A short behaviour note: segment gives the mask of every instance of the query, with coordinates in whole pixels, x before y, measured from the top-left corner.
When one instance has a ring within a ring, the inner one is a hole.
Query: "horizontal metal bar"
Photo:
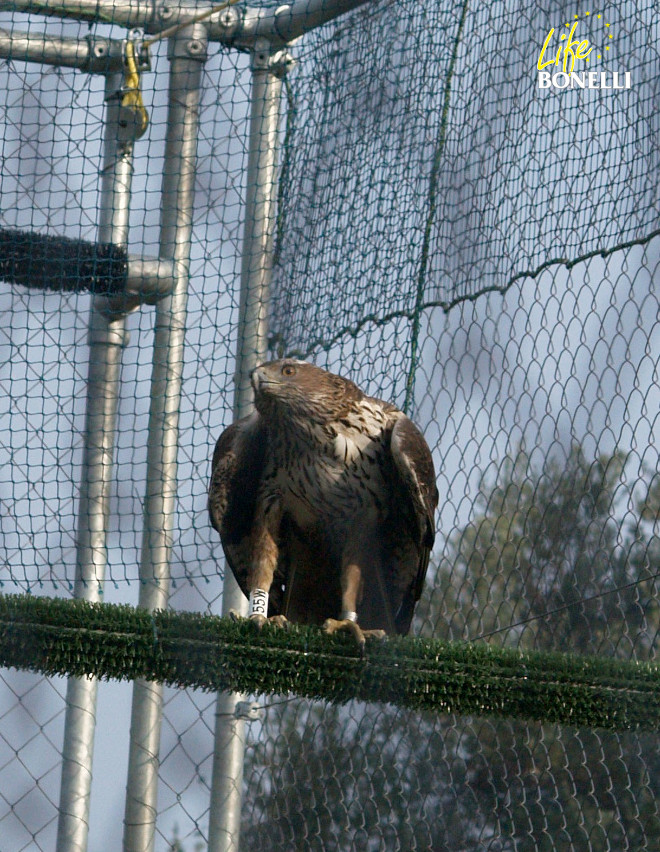
[[[197,18],[203,18],[208,28],[209,40],[245,49],[253,49],[258,38],[267,41],[275,48],[281,47],[313,29],[371,0],[296,0],[276,6],[272,5],[267,7],[231,5],[220,8],[222,4],[203,4],[183,1],[177,4],[165,2],[157,7],[154,22],[148,29],[153,32],[189,22]],[[210,14],[217,5],[218,11]]]
[[[89,37],[82,39],[52,37],[45,33],[22,32],[0,29],[0,59],[4,59],[75,68],[90,73],[106,74],[122,70],[123,62],[123,41]]]
[[[8,11],[39,14],[54,17],[112,23],[130,28],[137,27],[144,27],[152,20],[154,13],[154,0],[98,0],[0,0],[0,11]]]
[[[372,0],[293,0],[293,2],[264,8],[249,6],[245,8],[242,19],[231,36],[223,38],[223,30],[211,19],[212,24],[210,34],[212,40],[228,41],[236,46],[251,47],[259,37],[265,39],[275,46],[281,46],[298,38],[304,34],[341,15]]]
[[[251,48],[257,39],[267,39],[275,48],[291,42],[305,33],[372,0],[297,0],[277,6],[262,7],[254,6],[225,6],[221,3],[174,2],[153,0],[0,0],[0,9],[82,20],[91,20],[114,23],[129,28],[140,27],[149,33],[156,34],[175,25],[183,26],[203,17],[208,33],[209,40],[244,48]],[[217,6],[217,12],[211,12]]]

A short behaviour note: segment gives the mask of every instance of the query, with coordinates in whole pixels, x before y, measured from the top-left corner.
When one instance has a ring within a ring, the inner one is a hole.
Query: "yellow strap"
[[[147,129],[149,118],[147,111],[144,105],[140,88],[140,76],[135,51],[135,44],[131,41],[126,41],[124,86],[121,107],[132,110],[136,115],[136,123],[137,127],[136,138],[142,136]]]

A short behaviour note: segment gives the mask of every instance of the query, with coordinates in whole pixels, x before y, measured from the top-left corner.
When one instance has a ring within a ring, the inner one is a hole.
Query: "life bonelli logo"
[[[632,85],[632,74],[628,71],[610,71],[602,68],[604,62],[611,64],[613,60],[614,33],[613,28],[602,13],[585,12],[582,21],[576,13],[573,21],[567,22],[559,28],[552,27],[548,33],[539,54],[537,63],[538,75],[538,89],[590,89],[615,90],[630,89]]]

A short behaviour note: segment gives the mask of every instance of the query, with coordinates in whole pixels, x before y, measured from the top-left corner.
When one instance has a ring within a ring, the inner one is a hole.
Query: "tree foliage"
[[[620,453],[589,462],[576,444],[566,459],[551,458],[541,472],[535,471],[526,455],[520,452],[515,461],[507,460],[494,483],[483,482],[477,497],[475,517],[466,527],[451,534],[440,568],[437,589],[425,607],[422,629],[447,638],[488,639],[519,647],[601,654],[627,659],[648,659],[656,654],[660,620],[657,604],[658,540],[658,512],[660,493],[656,478],[646,477],[648,485],[640,499],[634,497],[626,483],[627,458]]]

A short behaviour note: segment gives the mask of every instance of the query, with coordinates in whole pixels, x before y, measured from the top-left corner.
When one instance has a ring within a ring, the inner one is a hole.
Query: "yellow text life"
[[[593,48],[589,46],[588,40],[573,39],[578,23],[577,20],[573,25],[566,41],[559,44],[554,58],[544,61],[544,57],[555,31],[553,27],[546,38],[540,53],[537,64],[538,71],[550,65],[561,66],[564,73],[569,73],[573,71],[576,59],[581,59],[586,60]],[[562,35],[562,42],[564,38]]]

